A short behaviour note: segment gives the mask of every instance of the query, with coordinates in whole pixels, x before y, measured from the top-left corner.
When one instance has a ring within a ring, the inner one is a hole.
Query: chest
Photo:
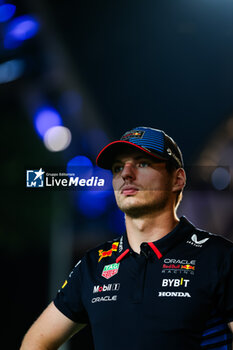
[[[133,315],[135,318],[142,317],[146,320],[163,323],[168,321],[174,325],[174,322],[181,327],[187,322],[192,326],[199,322],[200,324],[200,315],[204,322],[208,317],[213,301],[213,294],[214,288],[213,283],[214,275],[212,269],[205,267],[202,260],[195,257],[177,256],[170,255],[158,260],[150,260],[140,256],[139,258],[130,257],[117,264],[113,261],[98,265],[96,270],[89,274],[86,279],[85,292],[83,296],[83,302],[90,318],[93,323],[107,321],[112,322],[112,317],[119,319],[129,311],[131,320]]]

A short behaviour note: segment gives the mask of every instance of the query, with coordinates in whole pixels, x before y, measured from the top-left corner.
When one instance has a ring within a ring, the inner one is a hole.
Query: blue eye
[[[149,166],[149,162],[140,162],[138,165],[138,167],[143,168],[145,168]]]
[[[123,170],[123,166],[121,165],[113,165],[112,169],[112,173],[114,174],[118,173]]]

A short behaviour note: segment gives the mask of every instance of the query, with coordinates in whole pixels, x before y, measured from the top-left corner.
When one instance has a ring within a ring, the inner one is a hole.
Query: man
[[[231,330],[233,330],[233,244],[219,236],[197,229],[184,217],[177,219],[176,210],[181,198],[186,179],[181,151],[173,140],[161,130],[144,127],[138,127],[122,135],[121,139],[106,146],[97,157],[97,165],[103,168],[112,170],[115,195],[118,206],[125,213],[126,233],[120,237],[88,252],[75,267],[53,301],[29,330],[22,343],[21,350],[49,350],[56,349],[86,324],[90,323],[96,350],[118,349],[163,350],[231,349]]]

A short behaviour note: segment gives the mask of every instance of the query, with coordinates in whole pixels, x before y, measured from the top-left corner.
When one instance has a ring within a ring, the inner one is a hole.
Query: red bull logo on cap
[[[121,140],[127,141],[128,140],[131,138],[142,138],[145,132],[146,131],[136,130],[131,130],[133,131],[129,131],[124,134],[121,138]]]
[[[99,253],[99,258],[98,262],[100,262],[102,259],[103,258],[112,256],[112,252],[115,251],[117,251],[119,243],[120,242],[115,242],[112,244],[112,248],[107,251],[103,251],[102,249],[98,251]]]

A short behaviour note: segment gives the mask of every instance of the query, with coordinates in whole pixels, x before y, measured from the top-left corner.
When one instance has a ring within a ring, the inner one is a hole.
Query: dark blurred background
[[[135,126],[149,126],[163,129],[176,140],[182,150],[188,175],[188,181],[183,200],[179,209],[179,215],[186,215],[194,224],[233,240],[233,203],[232,194],[233,132],[233,2],[229,0],[178,0],[110,1],[48,0],[32,1],[26,0],[8,1],[0,0],[0,88],[2,163],[1,169],[2,181],[0,237],[2,275],[2,348],[17,349],[27,329],[56,294],[67,274],[87,249],[124,232],[124,220],[115,203],[111,188],[102,192],[91,191],[26,188],[26,170],[64,169],[68,171],[70,166],[90,165],[94,174],[109,176],[95,167],[95,158],[101,148]],[[61,349],[92,349],[90,332],[87,328]]]

